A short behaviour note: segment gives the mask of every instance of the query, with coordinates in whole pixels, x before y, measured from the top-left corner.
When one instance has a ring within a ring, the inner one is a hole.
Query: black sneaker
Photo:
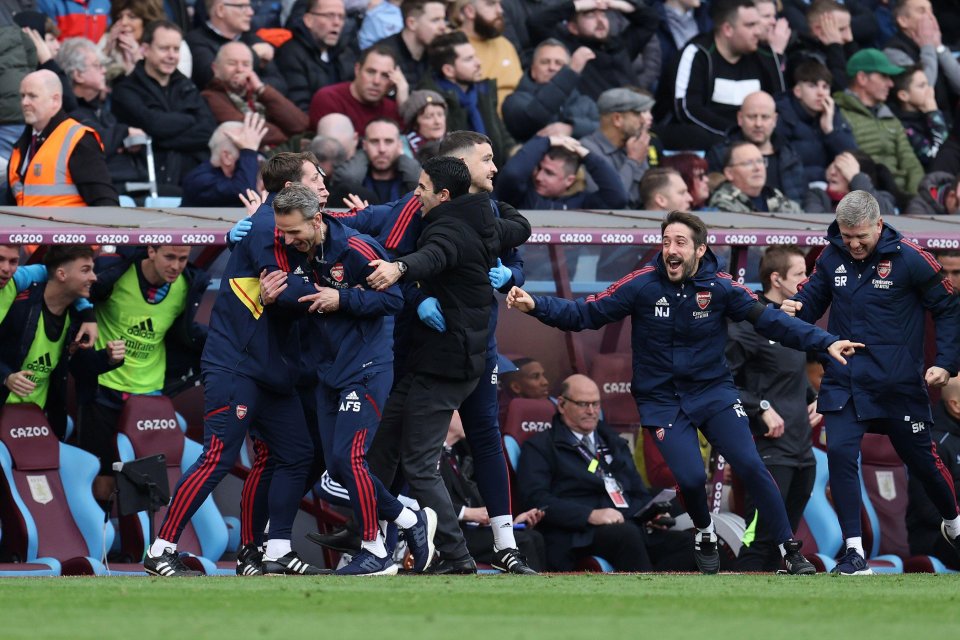
[[[414,559],[413,571],[418,572],[424,572],[430,565],[433,560],[435,548],[434,539],[437,523],[437,517],[435,511],[427,506],[421,510],[415,512],[418,521],[412,527],[403,530],[404,538]]]
[[[262,575],[325,575],[333,572],[326,569],[321,569],[308,563],[302,561],[295,551],[291,551],[280,558],[273,560],[263,557],[262,568]]]
[[[960,535],[951,538],[946,528],[946,525],[943,521],[941,524],[941,532],[943,536],[960,556]]]
[[[155,557],[150,555],[149,550],[143,562],[144,569],[148,574],[160,577],[198,577],[204,574],[200,572],[189,569],[182,561],[179,554],[175,550],[167,547],[161,555]]]
[[[450,560],[441,557],[434,560],[431,564],[429,570],[425,573],[436,575],[468,575],[477,573],[477,567],[476,563],[472,557],[468,556],[459,560]]]
[[[720,560],[719,562],[718,540],[716,533],[712,532],[707,533],[698,531],[695,536],[695,560],[698,567],[703,574],[717,574],[719,571]]]
[[[307,539],[314,543],[341,553],[347,553],[353,555],[357,554],[361,548],[361,539],[359,534],[348,526],[344,526],[327,533],[312,532],[306,535]]]
[[[873,575],[872,570],[861,555],[853,548],[848,548],[845,553],[839,560],[836,566],[831,570],[831,574],[838,575]]]
[[[254,544],[248,544],[241,548],[237,555],[237,561],[236,574],[239,576],[256,576],[263,575],[262,565],[263,559],[263,553],[261,549]]]
[[[502,572],[523,575],[539,575],[527,563],[526,558],[516,549],[505,549],[498,551],[494,551],[493,558],[491,565]]]
[[[804,557],[800,552],[802,541],[796,540],[788,540],[784,545],[786,552],[784,560],[788,575],[811,575],[816,574],[816,567]]]

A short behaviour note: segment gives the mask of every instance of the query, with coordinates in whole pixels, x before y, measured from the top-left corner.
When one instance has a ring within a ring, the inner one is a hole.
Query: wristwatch
[[[937,46],[935,50],[938,55],[944,53],[947,49],[946,45],[940,44],[942,45]]]
[[[759,405],[761,413],[762,412],[764,412],[770,409],[771,409],[771,404],[769,401],[764,399],[760,401]]]
[[[395,263],[402,277],[407,271],[407,266],[404,262],[400,261],[396,261]]]

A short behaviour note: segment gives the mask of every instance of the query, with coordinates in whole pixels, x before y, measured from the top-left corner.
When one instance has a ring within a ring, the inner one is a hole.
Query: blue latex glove
[[[495,289],[500,289],[509,282],[513,275],[509,268],[503,266],[501,259],[497,258],[497,265],[489,270],[488,276],[492,285]]]
[[[421,321],[431,328],[439,332],[445,332],[446,328],[445,320],[437,298],[433,297],[428,297],[419,304],[417,309],[418,315]]]
[[[246,236],[252,227],[252,221],[248,218],[244,218],[237,222],[228,234],[228,240],[232,243],[236,243]]]

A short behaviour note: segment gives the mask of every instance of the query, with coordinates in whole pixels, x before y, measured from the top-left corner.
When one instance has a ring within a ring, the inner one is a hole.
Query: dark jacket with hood
[[[305,111],[309,108],[311,99],[316,91],[325,86],[352,80],[354,76],[354,65],[357,61],[357,52],[342,35],[338,44],[327,50],[328,60],[324,62],[323,51],[310,31],[301,19],[297,19],[291,28],[293,37],[276,51],[276,64],[285,79],[287,86],[286,96],[300,108]]]
[[[907,215],[945,215],[953,213],[946,210],[944,200],[946,193],[957,186],[957,178],[952,174],[941,171],[937,171],[928,174],[922,179],[918,188],[918,195],[914,196],[909,202],[903,213]]]
[[[567,66],[559,71],[549,82],[541,84],[534,81],[528,73],[524,74],[514,92],[505,99],[502,109],[504,123],[512,135],[519,141],[526,141],[533,137],[541,129],[552,122],[561,122],[569,124],[573,127],[572,137],[579,139],[594,132],[599,125],[599,114],[597,106],[593,99],[581,94],[576,88],[581,76]]]
[[[776,131],[779,137],[787,142],[799,156],[803,166],[805,183],[824,181],[826,168],[836,156],[845,151],[852,151],[858,148],[849,124],[837,108],[834,113],[833,130],[829,135],[824,135],[819,123],[820,118],[819,114],[809,115],[797,99],[792,93],[783,95],[775,101],[778,117]]]

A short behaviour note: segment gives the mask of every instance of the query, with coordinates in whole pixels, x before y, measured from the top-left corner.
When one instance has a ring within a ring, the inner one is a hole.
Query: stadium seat
[[[117,440],[118,453],[120,461],[128,461],[147,456],[162,454],[166,456],[168,481],[172,492],[181,475],[202,453],[202,445],[184,437],[178,425],[173,404],[167,396],[130,396],[120,416]],[[239,543],[239,523],[235,518],[223,519],[211,495],[204,502],[187,525],[178,543],[178,549],[193,555],[208,575],[234,574],[235,569],[232,563],[215,564],[227,550],[235,550]],[[140,512],[134,516],[122,517],[120,521],[121,545],[123,552],[133,558],[141,558],[145,551],[149,534],[148,513]],[[165,507],[155,514],[155,531],[159,526],[166,512]]]
[[[145,208],[179,208],[183,199],[179,197],[167,196],[149,196],[145,198]]]
[[[121,195],[119,197],[119,203],[121,207],[133,208],[137,206],[135,201],[130,195]]]
[[[42,410],[34,404],[4,405],[0,413],[0,468],[3,476],[0,515],[4,528],[0,549],[3,556],[22,560],[21,571],[32,569],[42,571],[45,564],[52,575],[103,575],[107,571],[99,559],[112,542],[113,527],[104,524],[104,513],[92,495],[92,483],[99,470],[99,462],[91,454],[58,441]],[[3,571],[16,570],[4,564]]]
[[[640,420],[635,401],[631,393],[632,367],[632,356],[628,353],[595,354],[590,371],[590,376],[597,384],[601,391],[601,399],[605,422],[612,425],[638,425]]]
[[[555,405],[549,400],[538,400],[522,398],[514,398],[508,406],[504,423],[501,427],[504,441],[504,447],[511,467],[515,470],[519,461],[520,451],[523,444],[528,438],[537,433],[551,428],[552,419],[556,411]]]
[[[874,538],[874,554],[892,554],[907,558],[910,554],[905,517],[908,504],[908,480],[906,468],[887,436],[875,434],[865,434],[863,438],[861,464],[864,487],[869,497],[883,535]]]
[[[810,552],[814,550],[807,546],[804,550],[808,558],[815,555],[828,571],[836,564],[834,559],[842,551],[843,539],[837,516],[827,495],[827,489],[829,478],[826,453],[814,447],[813,451],[816,463],[816,475],[813,491],[804,511],[803,520],[806,524],[816,547],[816,554]]]

